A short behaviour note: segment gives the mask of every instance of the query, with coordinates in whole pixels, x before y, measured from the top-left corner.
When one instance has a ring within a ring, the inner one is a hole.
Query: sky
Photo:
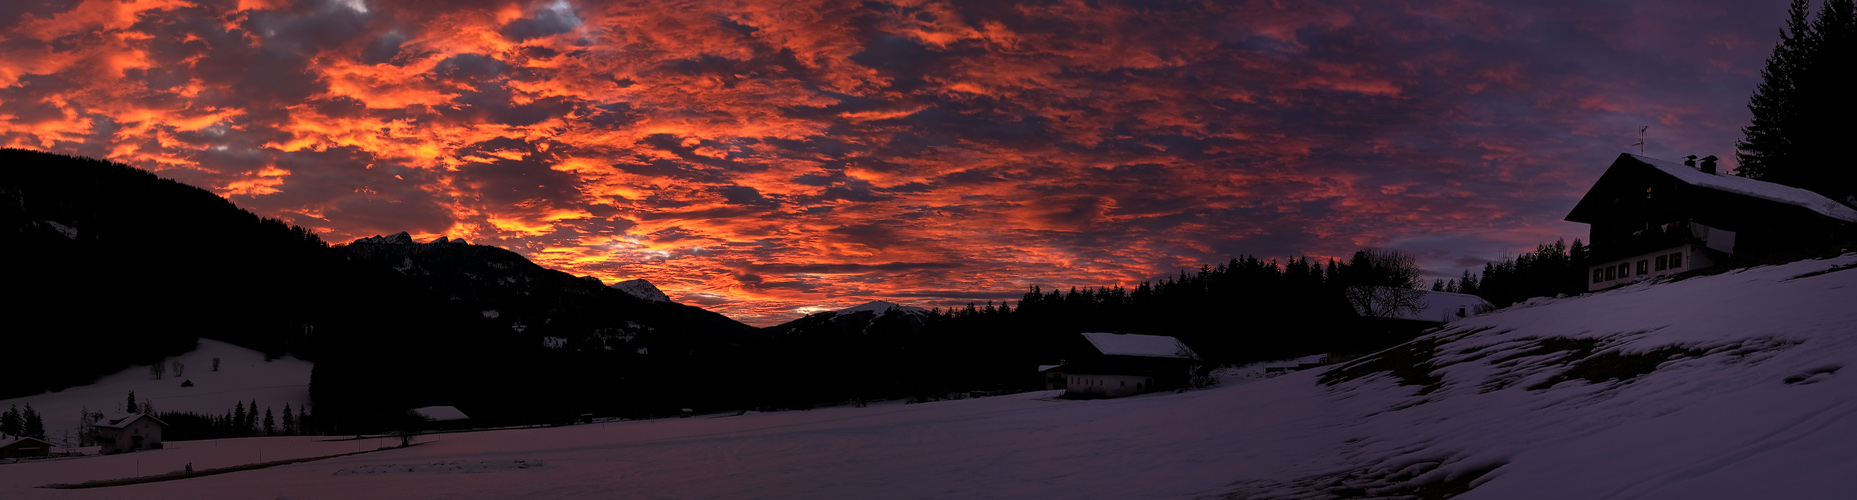
[[[1342,257],[1367,246],[1412,252],[1428,276],[1450,276],[1587,230],[1561,219],[1618,153],[1634,152],[1643,126],[1648,156],[1718,155],[1728,169],[1762,63],[1780,37],[1783,1],[1502,2],[1192,1],[738,1],[23,0],[0,2],[0,145],[111,159],[219,193],[247,210],[315,230],[332,243],[405,231],[421,241],[444,236],[512,249],[547,267],[605,281],[646,278],[673,298],[760,326],[877,299],[926,307],[1016,299],[1029,287],[1129,286],[1244,255],[1269,259]]]

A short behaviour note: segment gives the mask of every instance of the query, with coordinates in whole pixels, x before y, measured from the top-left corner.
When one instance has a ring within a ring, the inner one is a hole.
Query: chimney
[[[1689,155],[1685,157],[1684,165],[1693,168],[1697,166],[1696,161],[1698,157],[1694,155]]]
[[[1711,155],[1701,159],[1701,164],[1700,168],[1703,173],[1710,174],[1715,174],[1717,169],[1717,163],[1718,157]]]

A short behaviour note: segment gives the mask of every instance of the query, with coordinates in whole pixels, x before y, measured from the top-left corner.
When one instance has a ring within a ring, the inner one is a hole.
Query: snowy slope
[[[417,447],[195,479],[102,489],[61,491],[29,488],[50,478],[120,477],[134,464],[159,471],[179,469],[187,461],[233,462],[262,446],[267,454],[341,450],[342,442],[231,440],[102,458],[0,465],[0,498],[563,498],[1418,498],[1507,499],[1838,499],[1857,489],[1857,386],[1848,369],[1857,356],[1857,254],[1558,299],[1542,300],[1456,322],[1449,328],[1351,364],[1203,390],[1091,401],[1056,400],[1047,392],[912,405],[895,404],[429,436]],[[359,450],[377,443],[345,442]]]
[[[635,297],[651,302],[667,303],[672,301],[669,297],[647,280],[641,278],[614,283],[611,287],[625,292]]]
[[[853,307],[832,311],[832,313],[841,315],[848,314],[854,314],[860,312],[875,312],[879,317],[891,309],[897,309],[902,312],[912,314],[923,314],[928,313],[926,309],[920,307],[899,305],[894,303],[878,300],[880,301],[873,301]]]
[[[0,401],[0,408],[30,405],[44,417],[47,436],[54,444],[61,444],[66,430],[75,435],[80,411],[85,408],[106,413],[119,412],[126,403],[128,392],[134,391],[139,402],[152,402],[158,412],[181,411],[222,414],[239,402],[255,401],[280,412],[286,403],[296,410],[309,402],[308,386],[312,364],[289,356],[266,362],[262,353],[216,340],[200,339],[197,349],[162,361],[168,363],[178,360],[184,364],[184,374],[176,377],[172,369],[159,381],[150,374],[148,365],[133,366],[89,385],[55,392]],[[211,370],[214,357],[222,359],[219,371]],[[182,381],[193,381],[194,387],[181,387]]]

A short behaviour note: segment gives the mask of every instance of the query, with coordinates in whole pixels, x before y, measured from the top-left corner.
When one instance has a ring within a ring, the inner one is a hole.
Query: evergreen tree
[[[1857,15],[1853,15],[1853,0],[1826,0],[1814,20],[1811,15],[1807,0],[1792,0],[1786,25],[1780,32],[1781,37],[1762,70],[1762,80],[1747,104],[1754,118],[1743,130],[1745,138],[1737,143],[1738,175],[1808,189],[1849,204],[1857,202],[1857,170],[1843,161],[1842,146],[1852,129],[1851,120],[1857,117],[1857,97],[1848,92],[1848,82],[1840,75],[1850,61],[1857,60]]]
[[[23,423],[17,404],[10,409],[0,413],[0,436],[19,436],[23,426]]]
[[[231,421],[229,422],[230,426],[234,431],[233,435],[243,435],[250,427],[245,425],[247,413],[243,401],[238,401],[235,405],[232,415]]]
[[[276,434],[276,426],[272,411],[271,409],[267,407],[263,419],[263,426],[264,432],[267,436]]]
[[[281,413],[282,427],[285,435],[297,435],[296,420],[290,406],[287,402]]]
[[[127,405],[124,411],[131,414],[139,412],[139,407],[136,400],[134,391],[129,391],[127,398]]]
[[[42,417],[28,404],[25,408],[23,416],[23,423],[21,431],[21,435],[40,439],[47,439],[46,432],[44,428]]]
[[[309,415],[307,413],[306,406],[298,407],[297,425],[300,433],[305,434],[311,434],[311,429]]]

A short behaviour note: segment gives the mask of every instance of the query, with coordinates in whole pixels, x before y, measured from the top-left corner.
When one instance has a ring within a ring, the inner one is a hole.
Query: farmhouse
[[[7,436],[0,438],[0,458],[20,458],[49,456],[52,446],[49,442],[31,437]]]
[[[1149,392],[1186,387],[1198,358],[1194,352],[1174,337],[1093,332],[1081,334],[1092,349],[1081,359],[1058,368],[1064,376],[1065,397],[1120,397]]]
[[[114,414],[104,418],[93,425],[97,435],[96,439],[104,454],[122,453],[147,448],[161,448],[163,430],[167,425],[152,416],[141,414]]]
[[[1621,154],[1565,218],[1590,225],[1589,245],[1577,256],[1592,264],[1585,270],[1589,292],[1653,277],[1707,267],[1733,256],[1756,256],[1838,240],[1857,231],[1857,210],[1810,191],[1717,172],[1714,156],[1681,164],[1630,154]]]

